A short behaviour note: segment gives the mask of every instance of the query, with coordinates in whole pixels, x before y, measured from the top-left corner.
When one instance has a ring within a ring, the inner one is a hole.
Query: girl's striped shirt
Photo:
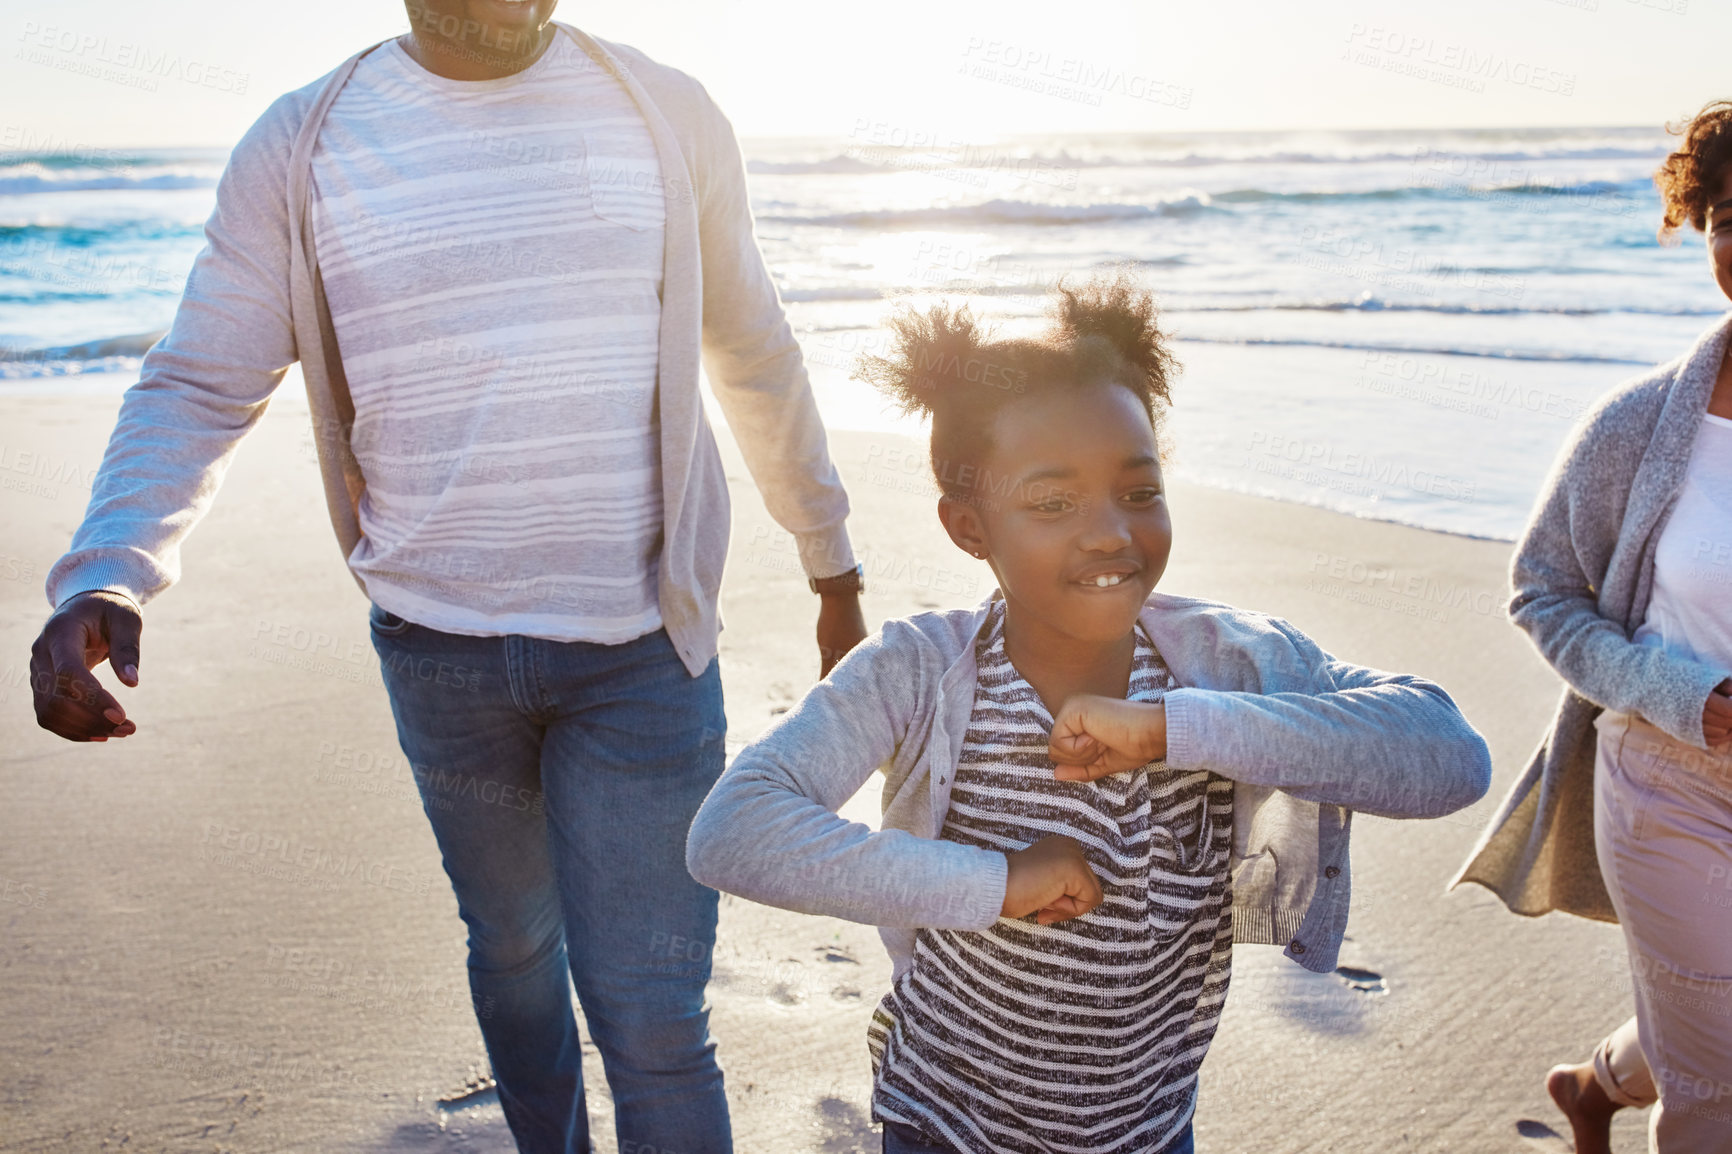
[[[1230,878],[1232,784],[1205,771],[1176,774],[1159,762],[1089,783],[1057,782],[1046,750],[1053,717],[1005,654],[1003,601],[999,601],[977,646],[978,685],[941,837],[1001,852],[1017,851],[1049,834],[1064,833],[1080,842],[1105,894],[1101,905],[1082,917],[1043,927],[1032,918],[1001,919],[987,932],[923,930],[917,934],[913,962],[875,1013],[869,1036],[876,1073],[874,1118],[903,1123],[966,1154],[1044,1152],[1087,1154],[1159,1154],[1183,1131],[1193,1115],[1197,1070],[1214,1035],[1228,984],[1232,940]],[[1128,699],[1157,702],[1176,682],[1139,625]]]

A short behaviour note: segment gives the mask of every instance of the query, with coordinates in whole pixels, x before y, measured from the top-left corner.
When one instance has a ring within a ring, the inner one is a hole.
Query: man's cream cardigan
[[[139,382],[127,392],[81,527],[46,581],[54,605],[83,590],[112,589],[142,604],[178,579],[180,544],[209,507],[240,440],[257,421],[291,363],[300,361],[309,397],[329,513],[345,559],[361,538],[357,511],[366,483],[349,444],[354,413],[318,271],[309,218],[310,161],[322,119],[364,51],[321,80],[278,99],[237,145],[217,189],[217,204],[171,331],[145,358]],[[598,65],[616,76],[635,99],[657,146],[668,208],[657,387],[665,534],[659,564],[660,613],[670,637],[693,676],[705,670],[717,649],[717,601],[731,524],[727,481],[698,387],[700,359],[771,515],[796,538],[809,575],[833,575],[855,564],[844,526],[849,502],[832,462],[798,347],[757,247],[740,153],[730,124],[698,82],[637,52],[560,25]]]

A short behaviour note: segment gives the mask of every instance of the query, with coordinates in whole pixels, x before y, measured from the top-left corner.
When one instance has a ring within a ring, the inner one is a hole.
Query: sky
[[[1015,134],[1659,124],[1732,92],[1720,51],[1732,40],[1732,0],[996,0],[990,4],[959,0],[563,0],[556,17],[689,72],[705,84],[743,136],[944,137],[976,140]],[[0,32],[8,44],[0,74],[0,150],[230,145],[277,95],[316,79],[358,48],[407,29],[402,0],[3,0]]]

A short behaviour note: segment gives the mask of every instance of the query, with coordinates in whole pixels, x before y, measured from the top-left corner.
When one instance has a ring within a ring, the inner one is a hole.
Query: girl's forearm
[[[687,840],[687,869],[699,883],[769,906],[881,926],[911,928],[983,929],[997,919],[1005,898],[1007,864],[1004,854],[893,829],[876,831],[790,789],[771,766],[735,763],[699,809]]]
[[[1441,690],[1418,679],[1383,676],[1384,682],[1324,694],[1261,694],[1181,690],[1167,698],[1168,762],[1174,769],[1207,769],[1235,781],[1280,789],[1303,799],[1391,817],[1436,817],[1477,802],[1489,786],[1490,763],[1485,744]]]

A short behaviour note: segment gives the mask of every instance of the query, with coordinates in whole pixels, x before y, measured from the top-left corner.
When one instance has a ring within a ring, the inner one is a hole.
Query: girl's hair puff
[[[875,386],[904,413],[932,419],[931,456],[935,477],[946,495],[960,500],[969,496],[968,471],[959,466],[979,461],[988,450],[991,419],[999,409],[1029,395],[1078,390],[1103,383],[1120,384],[1137,396],[1158,434],[1178,365],[1158,324],[1155,297],[1126,269],[1073,286],[1061,281],[1051,295],[1048,330],[1034,338],[999,338],[977,321],[967,305],[933,304],[923,311],[904,305],[887,322],[892,337],[887,356],[869,355],[859,360],[854,376]]]
[[[1155,422],[1170,402],[1171,380],[1180,367],[1169,349],[1167,337],[1158,326],[1155,298],[1126,271],[1111,277],[1096,277],[1075,290],[1060,281],[1049,311],[1053,321],[1052,342],[1072,349],[1086,379],[1111,379],[1134,390]]]

